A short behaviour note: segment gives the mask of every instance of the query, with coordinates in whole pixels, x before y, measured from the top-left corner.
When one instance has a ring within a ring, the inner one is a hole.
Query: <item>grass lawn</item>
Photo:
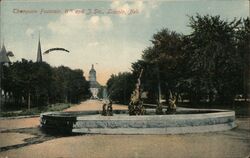
[[[41,107],[36,107],[29,109],[31,110],[26,109],[15,111],[1,111],[0,113],[0,117],[8,117],[19,116],[34,115],[38,115],[43,112],[54,111],[60,111],[68,108],[77,104],[63,103],[55,103],[57,104],[52,104],[47,106]]]

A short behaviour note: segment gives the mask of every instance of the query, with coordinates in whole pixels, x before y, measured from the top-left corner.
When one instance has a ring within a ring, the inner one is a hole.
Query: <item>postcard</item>
[[[250,28],[250,0],[244,0],[93,0],[0,0],[0,72],[1,76],[0,115],[0,158],[41,158],[45,157],[58,158],[144,158],[187,157],[194,158],[250,158],[250,50],[249,46]]]

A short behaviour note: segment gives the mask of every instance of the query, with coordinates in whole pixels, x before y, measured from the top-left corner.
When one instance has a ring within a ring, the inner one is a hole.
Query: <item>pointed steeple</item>
[[[38,44],[37,57],[37,62],[42,62],[42,53],[41,49],[40,36],[40,31],[39,33],[39,40]]]
[[[0,53],[0,63],[10,63],[10,60],[8,56],[7,57],[7,52],[3,41],[2,47]]]

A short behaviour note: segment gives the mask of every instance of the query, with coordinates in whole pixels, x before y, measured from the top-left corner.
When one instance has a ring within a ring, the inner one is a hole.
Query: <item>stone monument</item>
[[[139,76],[137,80],[136,87],[131,96],[131,100],[128,107],[129,113],[129,115],[144,115],[145,113],[145,109],[143,105],[143,102],[141,98],[142,91],[141,88],[141,78],[143,71],[143,69],[142,69]]]
[[[169,100],[168,101],[169,104],[167,109],[167,113],[170,114],[174,114],[176,111],[176,97],[174,94],[173,96],[170,90]]]
[[[112,99],[111,101],[111,99],[107,99],[109,100],[103,104],[102,111],[102,115],[105,116],[113,116]]]

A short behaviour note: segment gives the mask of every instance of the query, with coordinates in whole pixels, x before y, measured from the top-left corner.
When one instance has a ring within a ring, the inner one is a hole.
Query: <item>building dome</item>
[[[91,69],[89,72],[89,81],[94,81],[95,83],[96,79],[96,72],[94,68],[94,67],[93,63]]]
[[[95,71],[94,66],[92,63],[92,66],[89,72],[90,73],[96,73],[96,69]]]

